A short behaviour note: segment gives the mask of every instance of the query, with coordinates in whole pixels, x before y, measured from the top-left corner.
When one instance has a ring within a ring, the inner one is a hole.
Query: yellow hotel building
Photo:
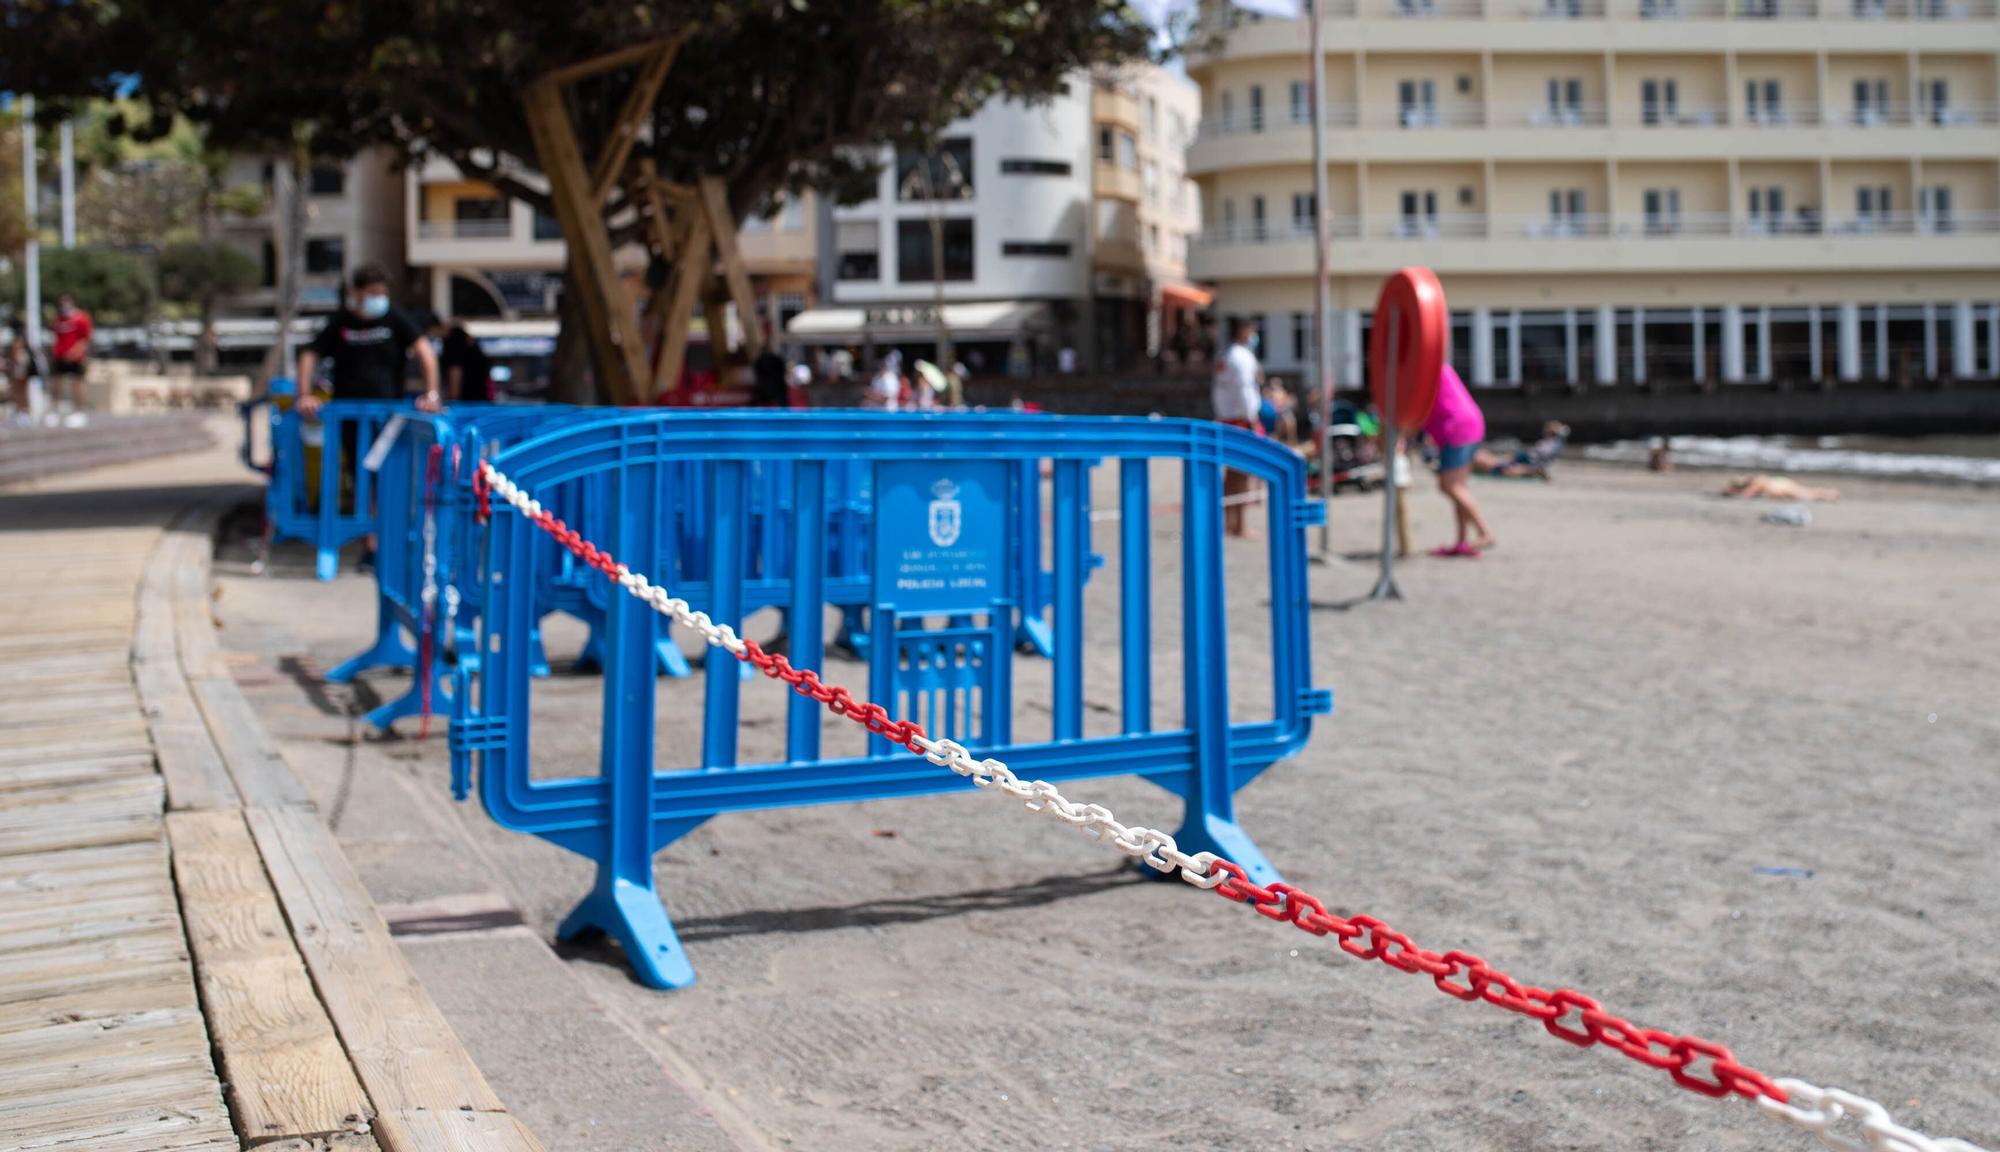
[[[1403,265],[1428,265],[1440,275],[1454,316],[1453,363],[1475,385],[1884,381],[1903,385],[2000,375],[2000,20],[1995,0],[1323,0],[1336,386],[1358,383],[1367,314],[1384,275]],[[1203,116],[1186,168],[1202,189],[1203,233],[1190,252],[1190,275],[1216,288],[1216,313],[1260,322],[1267,365],[1295,373],[1312,362],[1313,191],[1306,21],[1257,17],[1209,0],[1188,72],[1202,86]]]

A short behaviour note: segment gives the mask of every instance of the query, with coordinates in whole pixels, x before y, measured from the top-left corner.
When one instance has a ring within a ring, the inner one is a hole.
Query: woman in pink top
[[[1496,542],[1469,489],[1469,473],[1474,453],[1486,434],[1483,414],[1455,370],[1447,363],[1442,369],[1436,402],[1423,428],[1439,449],[1439,489],[1453,505],[1458,539],[1455,544],[1434,550],[1434,556],[1477,556],[1481,550],[1492,546]],[[1477,535],[1468,541],[1468,528],[1476,530]]]

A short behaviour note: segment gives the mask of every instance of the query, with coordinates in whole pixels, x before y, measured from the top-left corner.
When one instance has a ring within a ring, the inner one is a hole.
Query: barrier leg
[[[376,638],[369,648],[332,669],[325,675],[328,681],[334,683],[349,683],[360,673],[378,667],[410,668],[414,666],[416,654],[404,639],[402,629],[386,596],[378,596],[378,621]]]
[[[1195,768],[1184,791],[1184,823],[1174,836],[1182,852],[1212,852],[1240,865],[1253,882],[1262,885],[1283,879],[1235,820],[1229,729],[1226,653],[1227,634],[1223,587],[1223,549],[1221,537],[1221,467],[1213,460],[1193,459],[1185,464],[1183,503],[1183,672],[1188,726],[1195,735]]]
[[[649,856],[637,874],[629,875],[617,865],[615,861],[601,864],[593,891],[562,921],[557,934],[561,941],[579,941],[606,934],[617,940],[642,983],[660,989],[685,988],[694,982],[695,974],[654,885]],[[657,834],[663,842],[676,838],[702,823],[696,819],[662,826]]]
[[[545,678],[552,674],[547,660],[539,623],[530,631],[530,675],[537,678]]]

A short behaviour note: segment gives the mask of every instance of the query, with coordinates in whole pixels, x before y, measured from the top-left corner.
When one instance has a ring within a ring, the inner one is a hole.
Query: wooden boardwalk
[[[0,492],[0,1149],[183,1152],[252,1148],[274,1152],[540,1152],[541,1145],[505,1111],[402,956],[344,854],[275,750],[222,662],[210,618],[208,562],[214,521],[244,474],[216,453],[86,474],[30,494]]]

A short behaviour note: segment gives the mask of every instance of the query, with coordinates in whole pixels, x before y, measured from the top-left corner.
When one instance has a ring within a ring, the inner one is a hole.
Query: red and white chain
[[[890,741],[970,780],[978,788],[1015,797],[1029,810],[1072,826],[1163,873],[1178,872],[1184,882],[1251,906],[1260,914],[1318,937],[1333,936],[1342,952],[1408,973],[1428,974],[1440,990],[1464,1001],[1480,1000],[1538,1020],[1549,1033],[1579,1047],[1602,1045],[1650,1067],[1666,1071],[1682,1086],[1706,1096],[1743,1095],[1764,1113],[1809,1134],[1835,1152],[1986,1152],[1962,1140],[1932,1138],[1895,1124],[1882,1104],[1840,1089],[1821,1088],[1797,1079],[1774,1079],[1738,1063],[1727,1048],[1698,1038],[1634,1025],[1605,1011],[1594,999],[1567,989],[1549,991],[1523,984],[1467,952],[1432,953],[1372,916],[1336,916],[1318,899],[1289,884],[1254,885],[1239,865],[1208,852],[1185,854],[1163,830],[1121,824],[1105,806],[1072,802],[1047,780],[1023,780],[998,759],[976,757],[956,741],[930,737],[915,723],[893,720],[880,705],[857,700],[844,688],[824,684],[813,670],[795,669],[783,655],[768,653],[585,540],[484,460],[473,480],[482,519],[490,491],[632,595],[732,655]],[[1705,1060],[1706,1076],[1694,1070]]]

